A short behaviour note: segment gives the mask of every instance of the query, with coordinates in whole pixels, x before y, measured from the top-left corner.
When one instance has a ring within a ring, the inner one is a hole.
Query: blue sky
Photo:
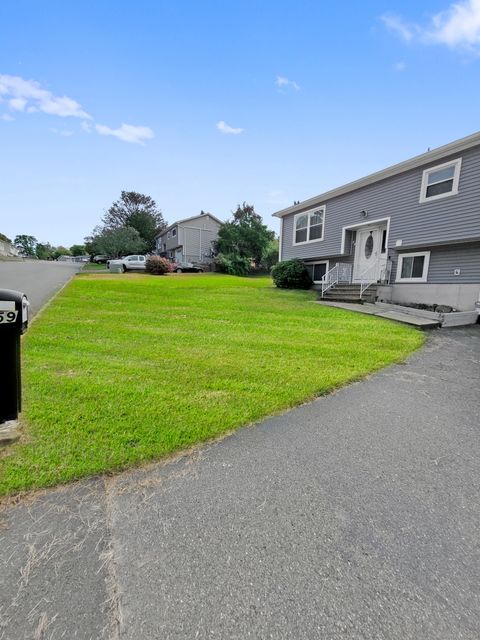
[[[332,3],[316,1],[145,1],[63,2],[18,0],[0,4],[0,231],[12,237],[23,232],[35,235],[38,240],[67,245],[83,241],[122,189],[140,191],[152,196],[169,222],[206,210],[225,220],[240,201],[252,202],[270,227],[279,230],[273,211],[480,129],[480,0],[457,0],[455,6],[444,0]]]

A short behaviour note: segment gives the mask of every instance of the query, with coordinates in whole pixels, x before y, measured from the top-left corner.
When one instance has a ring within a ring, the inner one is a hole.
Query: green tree
[[[262,269],[265,269],[268,273],[274,265],[278,263],[279,255],[279,238],[275,238],[270,240],[265,248],[262,256],[261,265]]]
[[[14,237],[14,246],[26,256],[36,256],[35,251],[38,240],[32,235],[21,234]]]
[[[61,246],[56,247],[54,251],[54,259],[59,259],[57,258],[63,255],[71,255],[71,253],[69,249],[60,245]]]
[[[91,237],[88,242],[89,247],[93,249],[93,254],[102,254],[113,257],[130,254],[137,254],[145,251],[145,242],[141,237],[138,231],[131,227],[123,227],[114,229],[105,229],[101,231],[96,235]]]
[[[38,259],[43,260],[53,260],[54,258],[55,248],[50,243],[47,242],[43,243],[37,243],[35,250],[35,253]]]
[[[84,244],[80,245],[81,244],[75,244],[70,247],[70,252],[72,256],[81,256],[86,254],[86,248]]]
[[[167,225],[160,210],[158,209],[155,201],[149,196],[132,191],[122,191],[119,200],[115,201],[102,218],[102,222],[105,228],[109,230],[130,227],[136,229],[145,244],[145,250],[150,251],[154,250],[155,246],[155,236],[164,229]]]
[[[244,265],[237,270],[239,275],[244,274],[244,267],[247,261],[255,268],[259,268],[268,245],[275,238],[275,234],[264,225],[261,216],[255,212],[254,207],[244,202],[241,206],[239,204],[233,215],[233,219],[221,225],[215,247],[217,253],[222,255],[219,265],[226,264],[225,260],[232,265]],[[229,268],[229,272],[235,271],[235,266]]]

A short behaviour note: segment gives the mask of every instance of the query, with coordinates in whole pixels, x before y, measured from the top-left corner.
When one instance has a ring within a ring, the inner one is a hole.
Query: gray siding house
[[[213,263],[213,242],[218,238],[218,231],[222,222],[211,214],[203,212],[199,215],[178,221],[168,227],[156,237],[156,248],[158,254],[176,262],[191,262],[207,266]]]
[[[359,296],[399,303],[447,304],[459,310],[472,310],[480,302],[480,132],[428,152],[275,213],[281,220],[280,261],[298,257],[304,261],[315,283],[326,297],[348,285],[357,291]]]

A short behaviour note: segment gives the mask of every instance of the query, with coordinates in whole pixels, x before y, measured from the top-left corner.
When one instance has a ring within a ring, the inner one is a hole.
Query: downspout
[[[280,227],[279,247],[279,262],[283,261],[282,260],[282,255],[283,235],[283,227],[284,219],[283,217],[281,218]]]

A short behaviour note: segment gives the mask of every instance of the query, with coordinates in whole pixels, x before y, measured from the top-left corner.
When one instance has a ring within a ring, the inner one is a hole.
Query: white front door
[[[374,282],[380,280],[382,270],[386,265],[387,254],[385,245],[386,227],[369,227],[357,229],[356,235],[354,263],[353,280],[357,281],[365,279]]]

